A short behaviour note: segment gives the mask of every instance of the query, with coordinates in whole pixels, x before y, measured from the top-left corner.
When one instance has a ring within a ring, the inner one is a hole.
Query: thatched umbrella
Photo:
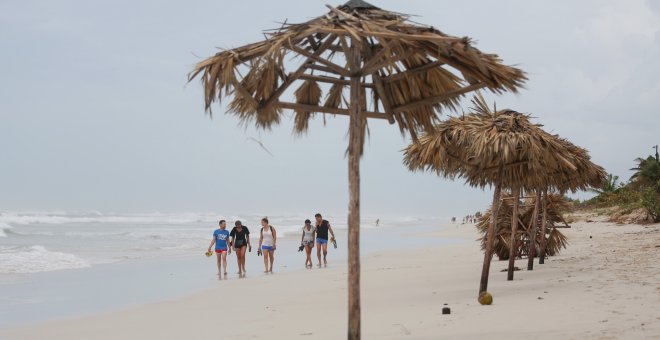
[[[530,122],[528,116],[512,110],[491,110],[479,93],[473,101],[474,106],[472,114],[452,117],[436,126],[435,130],[419,139],[406,148],[404,162],[411,170],[432,170],[447,178],[463,177],[469,185],[483,188],[487,185],[495,185],[491,218],[479,292],[485,291],[487,287],[496,219],[500,203],[500,192],[502,188],[509,188],[513,191],[512,242],[511,252],[515,249],[519,194],[521,190],[534,190],[538,188],[557,188],[563,190],[586,189],[591,178],[576,179],[586,174],[599,173],[603,168],[582,170],[576,166],[584,161],[575,154],[570,152],[565,141],[542,130],[540,126]],[[513,254],[510,255],[508,279],[513,279]]]
[[[517,239],[522,240],[515,251],[519,255],[528,255],[530,243],[539,246],[547,242],[547,249],[544,253],[552,257],[557,254],[568,245],[567,238],[557,227],[561,226],[564,222],[563,214],[571,210],[571,205],[561,194],[555,193],[547,194],[547,189],[541,201],[544,201],[546,208],[546,215],[540,219],[542,223],[545,218],[546,229],[541,231],[534,240],[530,231],[535,214],[534,210],[537,200],[537,196],[527,197],[524,201],[523,207],[519,217],[519,222],[525,229],[517,232]],[[511,227],[513,202],[511,193],[504,193],[502,203],[498,211],[496,226],[493,239],[493,254],[501,260],[508,260],[510,252]],[[483,235],[480,239],[481,249],[485,251],[492,210],[488,209],[477,222],[477,229]]]
[[[575,168],[576,176],[564,179],[564,183],[555,183],[554,187],[560,191],[560,197],[563,197],[563,193],[567,191],[575,191],[579,189],[583,190],[587,187],[600,187],[606,175],[605,170],[591,161],[587,150],[578,146],[563,138],[559,138],[559,142],[563,144],[563,146],[567,153],[572,155],[571,159]],[[541,221],[541,235],[545,235],[546,229],[548,204],[556,205],[563,201],[560,199],[548,199],[548,186],[553,185],[547,182],[546,186],[539,187],[535,191],[536,195],[534,212],[530,232],[530,239],[536,239],[538,223],[539,211],[543,210]],[[533,261],[536,255],[536,244],[530,241],[528,253],[528,270],[533,270]],[[546,252],[546,239],[542,236],[539,248],[539,263],[543,265]],[[550,172],[546,174],[551,179],[555,174]]]
[[[415,140],[419,132],[432,129],[441,109],[455,109],[462,95],[483,87],[497,93],[508,91],[516,92],[526,79],[523,71],[502,64],[497,55],[483,53],[473,47],[470,39],[449,36],[432,27],[411,23],[407,15],[386,11],[360,0],[353,0],[336,8],[330,6],[327,14],[300,24],[283,24],[281,28],[267,33],[264,41],[222,51],[196,65],[189,78],[200,77],[203,84],[206,109],[210,112],[213,103],[225,97],[233,97],[227,107],[228,111],[238,116],[243,123],[254,122],[258,128],[268,128],[280,122],[285,108],[294,111],[294,132],[303,134],[308,128],[309,119],[316,113],[349,115],[348,158],[350,199],[348,216],[349,278],[349,338],[356,339],[360,334],[359,259],[359,161],[362,154],[367,118],[381,118],[398,125],[401,134],[409,133]],[[294,93],[295,101],[285,101],[285,94],[295,83],[299,84]],[[322,86],[329,87],[322,103]],[[349,99],[343,97],[347,91]]]

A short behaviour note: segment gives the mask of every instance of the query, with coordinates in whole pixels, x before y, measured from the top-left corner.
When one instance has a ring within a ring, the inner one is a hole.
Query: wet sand
[[[489,288],[495,298],[492,306],[482,306],[476,301],[482,258],[478,242],[402,249],[393,243],[391,251],[381,251],[362,258],[362,291],[363,339],[658,339],[660,335],[660,226],[616,225],[604,222],[576,222],[571,229],[561,229],[569,238],[570,246],[558,256],[547,259],[544,265],[535,264],[535,271],[516,271],[514,281],[509,282],[500,270],[506,268],[506,262],[493,260]],[[270,339],[339,339],[345,337],[347,320],[346,305],[346,268],[343,264],[330,268],[293,271],[219,282],[216,286],[200,293],[114,312],[56,321],[2,331],[0,335],[10,339],[86,339],[149,338],[170,339],[235,336]],[[472,225],[455,225],[430,234],[425,237],[476,239],[479,235]],[[441,315],[444,304],[451,308],[451,315]],[[519,268],[526,268],[526,258],[516,262]]]

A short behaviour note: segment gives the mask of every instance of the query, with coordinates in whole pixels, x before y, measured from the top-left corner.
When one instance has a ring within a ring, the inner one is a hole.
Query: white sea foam
[[[0,251],[0,273],[30,273],[68,269],[82,268],[91,266],[88,262],[72,254],[50,251],[40,245],[36,245],[28,247],[3,247]]]
[[[86,213],[44,212],[0,212],[0,223],[11,223],[16,225],[35,224],[54,224],[77,223],[105,223],[128,224],[181,224],[203,222],[211,222],[218,219],[218,215],[213,213],[160,213],[128,214],[103,214],[98,212]]]
[[[4,222],[0,222],[0,237],[6,237],[8,236],[7,233],[8,232],[13,229],[10,225]]]

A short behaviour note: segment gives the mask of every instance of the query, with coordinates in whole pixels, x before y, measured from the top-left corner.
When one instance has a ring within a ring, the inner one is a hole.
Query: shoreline
[[[532,271],[517,271],[513,282],[506,282],[505,261],[492,261],[489,286],[495,302],[490,306],[480,306],[476,300],[482,257],[478,242],[420,247],[416,249],[402,249],[393,244],[393,251],[381,251],[362,257],[362,300],[363,332],[364,338],[397,339],[404,337],[414,339],[458,338],[522,339],[531,337],[545,339],[570,338],[660,338],[660,243],[660,226],[616,225],[604,222],[575,222],[571,229],[563,229],[569,238],[569,247]],[[0,335],[13,339],[36,339],[45,336],[55,339],[84,338],[100,339],[141,337],[171,339],[210,336],[217,325],[228,325],[225,335],[263,338],[299,338],[332,339],[344,337],[346,328],[346,264],[320,270],[297,270],[239,280],[229,280],[202,292],[113,312],[55,321],[0,331]],[[437,237],[459,237],[473,241],[479,235],[473,225],[460,225],[430,232]],[[451,309],[451,315],[441,315],[445,302]],[[524,269],[527,259],[518,259],[516,265]]]
[[[227,281],[237,280],[235,255],[228,257],[228,276],[219,281],[216,275],[215,257],[205,258],[202,253],[208,245],[206,239],[195,254],[167,255],[96,265],[86,268],[26,274],[7,275],[0,283],[0,314],[7,316],[0,318],[0,330],[33,325],[53,321],[119,311],[155,302],[180,298],[214,287]],[[412,234],[403,241],[404,246],[413,247],[428,244],[452,243],[456,240],[432,239],[414,236],[415,230],[426,231],[444,227],[435,224],[404,228],[396,227],[366,228],[363,233],[362,253],[366,255],[376,252],[395,242],[403,233]],[[274,270],[277,274],[304,269],[304,253],[297,252],[299,236],[289,235],[279,240]],[[346,230],[335,230],[338,237],[339,249],[328,248],[329,267],[345,266],[346,256]],[[247,254],[248,278],[263,276],[263,260],[253,252]],[[258,241],[252,239],[255,248]],[[314,249],[312,256],[316,264]]]

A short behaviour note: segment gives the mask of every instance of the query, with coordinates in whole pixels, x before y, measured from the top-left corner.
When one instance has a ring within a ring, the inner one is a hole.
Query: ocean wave
[[[0,212],[0,223],[10,223],[15,225],[38,224],[58,224],[81,223],[104,223],[127,224],[177,224],[200,223],[210,223],[224,217],[220,215],[212,213],[155,213],[133,214],[104,214],[96,212],[91,213],[37,212],[27,212],[23,213],[9,212]]]
[[[7,233],[14,228],[8,224],[3,222],[0,222],[0,237],[6,237],[8,236]]]
[[[34,245],[29,247],[4,247],[0,252],[0,273],[31,273],[69,269],[85,268],[91,266],[88,262],[78,257],[73,254],[51,251],[40,245]]]

